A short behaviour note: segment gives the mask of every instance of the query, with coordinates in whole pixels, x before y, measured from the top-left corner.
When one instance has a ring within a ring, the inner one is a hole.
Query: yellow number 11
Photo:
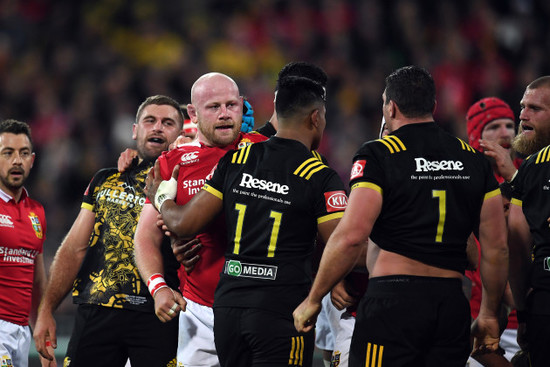
[[[267,253],[267,257],[275,257],[275,252],[280,226],[282,218],[282,213],[274,211],[271,211],[270,216],[274,220]],[[242,236],[242,230],[244,221],[244,217],[246,209],[246,205],[236,203],[235,209],[238,213],[234,242],[234,254],[239,254],[240,250],[240,244]]]

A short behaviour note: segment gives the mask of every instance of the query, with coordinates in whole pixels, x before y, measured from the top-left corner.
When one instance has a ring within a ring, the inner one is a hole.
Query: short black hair
[[[285,65],[279,72],[275,90],[278,91],[280,87],[281,80],[287,77],[291,76],[308,78],[318,83],[323,87],[326,88],[328,80],[327,74],[325,73],[323,69],[313,64],[306,62],[301,61],[297,62],[291,62]]]
[[[531,82],[527,87],[527,89],[536,89],[542,87],[550,88],[550,76],[542,76]]]
[[[410,118],[421,117],[433,113],[435,105],[435,84],[433,79],[429,72],[423,68],[415,66],[406,66],[396,70],[386,77],[386,85],[385,89],[386,101],[386,105],[391,100],[396,103],[399,109],[404,116]]]
[[[305,77],[290,76],[284,78],[279,81],[279,89],[275,101],[275,109],[278,116],[284,118],[288,117],[300,112],[305,108],[309,107],[316,103],[320,103],[324,104],[326,99],[325,95],[325,91],[322,85],[310,79]]]
[[[18,135],[19,134],[25,134],[28,138],[32,147],[31,128],[27,123],[23,122],[13,119],[7,119],[0,122],[0,134],[5,133],[10,133]]]
[[[179,123],[182,128],[184,123],[184,117],[180,105],[177,101],[170,97],[162,95],[155,95],[147,98],[139,107],[136,114],[136,118],[135,123],[138,124],[139,120],[144,108],[150,105],[158,105],[160,106],[165,105],[173,106],[176,110],[180,119]]]

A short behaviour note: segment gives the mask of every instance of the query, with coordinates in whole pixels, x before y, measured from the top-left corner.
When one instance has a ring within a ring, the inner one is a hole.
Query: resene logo
[[[242,277],[259,279],[270,280],[275,280],[277,272],[277,266],[257,264],[242,263],[237,260],[227,260],[225,266],[224,273],[231,276],[238,277]]]
[[[249,188],[253,188],[285,195],[287,195],[289,191],[289,187],[286,185],[261,179],[258,179],[247,173],[243,173],[239,186]]]
[[[439,161],[429,161],[424,158],[415,158],[416,166],[416,172],[439,171],[447,171],[454,170],[461,171],[464,169],[462,161],[443,160]]]

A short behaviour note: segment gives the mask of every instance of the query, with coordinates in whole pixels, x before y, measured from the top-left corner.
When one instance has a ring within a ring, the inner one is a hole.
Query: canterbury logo
[[[474,153],[477,151],[472,147],[463,141],[462,139],[458,138],[456,138],[460,141],[462,149]]]
[[[365,366],[382,366],[382,361],[384,346],[375,344],[373,344],[369,342],[367,346],[366,361]]]
[[[198,158],[198,152],[194,151],[196,152],[192,152],[186,153],[181,156],[181,160],[182,164],[190,163],[197,160]]]
[[[321,162],[317,157],[314,157],[309,159],[304,162],[295,170],[293,174],[306,179],[309,180],[313,174],[323,169],[328,167]]]
[[[302,366],[303,364],[304,348],[304,338],[303,336],[299,336],[297,337],[292,337],[292,344],[289,359],[288,365],[291,366]]]
[[[550,146],[548,146],[542,150],[538,153],[537,154],[535,162],[535,164],[537,164],[550,161],[550,156],[549,152]]]
[[[249,153],[252,146],[252,143],[251,145],[247,145],[247,146],[238,150],[233,154],[231,163],[244,164],[245,164],[248,158]]]
[[[0,225],[3,226],[9,226],[13,227],[13,223],[12,218],[8,215],[0,214]]]
[[[391,154],[398,152],[405,151],[406,149],[405,145],[403,143],[398,137],[392,135],[388,135],[381,139],[377,139],[376,141],[383,143],[389,150]]]

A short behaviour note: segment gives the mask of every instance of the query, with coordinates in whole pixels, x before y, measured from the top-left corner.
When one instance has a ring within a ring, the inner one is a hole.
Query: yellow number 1
[[[446,214],[446,190],[432,190],[432,198],[439,198],[439,219],[438,223],[436,236],[435,241],[438,242],[442,242],[443,233]]]

